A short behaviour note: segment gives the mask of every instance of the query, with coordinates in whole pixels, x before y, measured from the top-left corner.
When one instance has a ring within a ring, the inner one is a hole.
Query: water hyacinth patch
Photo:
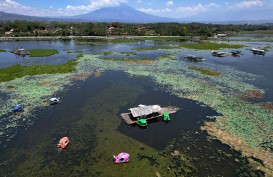
[[[189,69],[198,71],[202,74],[204,74],[212,76],[216,76],[220,75],[220,73],[207,69],[203,68],[193,67],[189,67]]]
[[[18,64],[10,67],[0,69],[0,82],[3,82],[12,80],[16,78],[18,78],[29,75],[49,74],[64,73],[70,72],[74,70],[75,70],[75,65],[76,67],[77,61],[75,60],[68,60],[67,63],[59,65],[48,65],[28,66],[22,66]]]
[[[198,43],[189,43],[181,44],[180,47],[191,49],[204,50],[217,50],[225,48],[229,48],[236,49],[244,47],[244,45],[236,44],[217,43],[211,42],[200,42]]]
[[[31,53],[31,55],[29,56],[34,57],[41,57],[50,56],[58,53],[58,50],[54,49],[32,49],[27,51]]]

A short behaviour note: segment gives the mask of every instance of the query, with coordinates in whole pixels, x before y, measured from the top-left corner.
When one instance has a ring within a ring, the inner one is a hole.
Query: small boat
[[[12,52],[13,53],[17,55],[31,55],[31,53],[22,48],[18,49],[17,49]]]
[[[250,50],[254,53],[253,54],[261,55],[265,55],[265,50],[253,48]]]
[[[187,58],[189,61],[193,61],[198,62],[204,60],[203,57],[199,56],[197,56],[188,54],[183,58]]]
[[[61,149],[60,150],[65,148],[70,142],[68,137],[64,137],[60,139],[58,144],[57,147],[57,148]]]
[[[125,163],[129,162],[129,154],[125,152],[123,152],[117,155],[118,156],[113,155],[114,159],[113,160],[116,164],[121,163]]]
[[[212,55],[216,57],[225,57],[225,52],[222,52],[212,51]]]
[[[55,98],[50,98],[50,105],[54,105],[59,103],[60,102],[60,98],[54,97]]]
[[[140,126],[142,127],[146,127],[147,125],[147,120],[144,118],[138,118],[136,123]]]
[[[14,113],[21,112],[23,111],[23,107],[21,105],[18,105],[14,106],[14,110],[13,108]]]
[[[231,53],[231,55],[236,56],[240,56],[241,55],[241,51],[239,50],[233,50],[229,53]]]
[[[163,121],[167,122],[170,121],[170,117],[168,112],[164,112],[163,115]]]

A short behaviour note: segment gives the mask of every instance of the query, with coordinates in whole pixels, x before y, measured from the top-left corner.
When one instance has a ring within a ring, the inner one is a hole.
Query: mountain
[[[26,20],[29,21],[49,21],[72,22],[112,22],[135,23],[145,23],[168,22],[188,23],[195,22],[206,23],[229,24],[252,24],[273,23],[272,16],[266,15],[271,13],[271,9],[264,9],[242,10],[238,11],[234,10],[216,10],[212,12],[208,12],[199,14],[194,16],[178,19],[162,17],[152,15],[144,13],[135,9],[131,7],[126,4],[120,4],[120,6],[103,8],[94,11],[89,13],[75,16],[63,17],[39,17],[8,13],[0,11],[0,21]]]
[[[57,20],[57,19],[45,17],[40,17],[32,16],[22,15],[18,14],[8,13],[0,11],[0,20],[3,21],[10,21],[19,20],[34,21],[52,21]]]
[[[101,22],[110,22],[117,21],[115,22],[134,23],[144,23],[165,22],[174,22],[177,20],[172,18],[160,17],[156,16],[147,14],[137,10],[125,4],[120,4],[120,6],[103,8],[94,11],[89,13],[70,17],[68,18],[73,19],[77,19],[86,21]]]

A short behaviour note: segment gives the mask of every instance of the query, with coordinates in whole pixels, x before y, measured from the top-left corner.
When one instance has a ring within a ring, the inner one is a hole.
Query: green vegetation
[[[16,88],[16,87],[12,85],[9,85],[5,88],[10,89],[12,89]]]
[[[179,97],[195,100],[211,107],[221,114],[227,117],[223,120],[216,118],[217,130],[224,130],[243,139],[249,145],[256,147],[261,147],[272,148],[272,142],[270,138],[270,134],[272,129],[272,112],[252,103],[237,98],[236,93],[251,90],[257,90],[257,88],[247,82],[256,78],[255,76],[247,73],[238,71],[231,67],[214,64],[209,65],[210,68],[217,68],[222,74],[204,68],[192,67],[186,62],[168,59],[176,56],[177,50],[170,49],[166,55],[162,55],[159,60],[120,58],[104,58],[104,54],[98,55],[77,55],[81,57],[76,68],[76,72],[69,74],[62,74],[50,75],[38,76],[34,79],[27,77],[16,79],[6,83],[2,83],[2,91],[10,85],[15,86],[20,95],[16,97],[12,95],[15,100],[5,102],[8,106],[0,110],[10,110],[11,105],[18,102],[23,102],[27,100],[34,100],[29,107],[29,108],[41,105],[43,99],[63,89],[62,86],[70,82],[77,76],[85,74],[94,74],[93,71],[103,71],[107,70],[124,71],[133,76],[145,76],[153,78],[158,85],[167,86],[171,93]],[[156,172],[162,176],[173,176],[190,174],[196,170],[190,162],[193,160],[184,155],[183,151],[170,146],[161,152],[151,148],[120,133],[116,130],[121,121],[120,117],[113,117],[110,121],[102,121],[106,117],[110,117],[118,112],[122,106],[123,107],[134,100],[132,90],[120,83],[112,82],[116,84],[115,88],[107,87],[100,91],[101,96],[97,94],[89,100],[99,100],[95,102],[91,101],[82,112],[81,119],[77,119],[77,122],[73,121],[71,128],[72,134],[79,134],[80,138],[74,145],[70,147],[71,152],[77,154],[80,160],[75,162],[81,166],[75,166],[71,161],[65,161],[68,163],[58,163],[59,158],[50,157],[45,153],[44,149],[51,149],[53,141],[50,142],[42,140],[28,151],[27,158],[24,162],[19,164],[13,172],[13,176],[24,173],[25,176],[31,168],[31,176],[38,176],[42,173],[46,176],[55,174],[61,169],[69,169],[68,174],[71,171],[78,170],[80,174],[85,174],[89,171],[90,176],[94,174],[102,176],[109,176],[109,172],[114,176],[120,176],[120,172],[136,176],[140,174],[135,169],[148,166],[143,173],[149,176],[154,176]],[[126,145],[127,151],[138,156],[132,156],[131,164],[125,171],[117,168],[121,168],[125,166],[104,166],[112,160],[106,152],[111,152],[116,153],[116,148],[122,143]],[[24,74],[19,74],[15,77],[23,77],[27,71],[42,74],[47,71],[51,72],[53,67],[59,67],[46,65],[45,68],[40,70],[40,66],[35,66],[35,68],[24,67],[16,65],[12,70],[11,74],[15,75],[19,72]],[[89,133],[96,131],[97,138],[93,137],[91,143],[96,140],[97,147],[87,143],[88,151],[82,151],[86,146],[86,141],[90,140],[85,135]],[[140,95],[138,87],[141,91],[140,84],[130,84],[130,88],[135,89],[136,94]],[[53,133],[45,139],[52,139],[57,133]],[[90,165],[90,158],[96,159],[96,163]],[[75,70],[76,61],[71,61],[74,62],[70,70]],[[150,165],[149,158],[156,162],[155,165]],[[87,125],[96,125],[95,130],[91,127],[84,127]],[[15,155],[13,157],[14,162],[18,157],[16,153],[10,153]],[[8,71],[4,71],[0,68],[0,76]],[[206,74],[216,76],[220,77],[207,77]],[[61,84],[55,84],[56,81],[65,82]],[[105,110],[111,106],[111,110],[99,112]],[[9,125],[16,126],[12,121]],[[76,150],[81,149],[82,155]],[[127,100],[115,99],[121,97]],[[145,151],[135,147],[145,148]],[[91,119],[92,115],[99,115]],[[145,65],[144,62],[151,63]],[[70,67],[66,66],[64,70]],[[194,71],[202,72],[201,74]],[[13,92],[12,88],[9,92]],[[201,63],[207,66],[206,63]],[[89,151],[94,148],[95,150]]]
[[[140,51],[148,51],[153,50],[168,49],[172,49],[177,47],[169,46],[154,46],[152,47],[145,47],[133,48],[133,50]]]
[[[220,73],[207,69],[195,67],[193,66],[189,66],[191,67],[187,67],[191,70],[195,70],[198,71],[202,74],[213,76],[219,76],[220,74]]]
[[[261,49],[267,51],[268,51],[273,47],[271,46],[266,46]]]
[[[0,49],[0,52],[6,52],[6,50]]]
[[[244,47],[243,45],[235,44],[227,44],[221,43],[205,42],[201,42],[197,43],[189,43],[181,44],[180,47],[191,49],[202,50],[217,50],[225,48],[229,48],[236,49]]]
[[[177,40],[184,40],[183,37],[186,36],[201,36],[204,38],[213,36],[213,34],[229,32],[230,36],[231,34],[240,32],[245,31],[250,32],[256,31],[263,32],[272,33],[273,26],[272,24],[250,25],[241,24],[236,25],[216,24],[188,23],[163,23],[133,24],[113,22],[114,23],[98,23],[84,22],[80,23],[56,22],[35,22],[15,20],[16,21],[3,21],[0,25],[0,35],[3,35],[4,33],[13,29],[12,36],[18,37],[25,36],[95,36],[102,36],[117,35],[144,36],[148,36],[154,37],[156,38],[147,40],[169,40],[163,36],[175,36],[172,38],[177,38]],[[113,41],[111,37],[108,39],[104,39],[105,42],[121,43],[122,42],[133,42],[137,40],[133,39],[114,39]],[[89,45],[97,45],[97,42],[89,42]],[[140,40],[146,40],[145,38]]]
[[[146,64],[150,64],[154,62],[155,62],[155,60],[151,60],[147,58],[134,59],[130,58],[102,58],[103,60],[116,61],[127,62],[131,63]]]
[[[50,56],[58,53],[58,50],[54,49],[30,49],[32,50],[27,50],[31,53],[31,57],[41,57]]]
[[[177,56],[174,54],[164,54],[160,56],[157,58],[162,59],[167,59],[165,58],[173,60],[177,60]]]
[[[137,55],[137,53],[135,52],[120,52],[120,54],[131,55]]]
[[[175,36],[154,36],[154,37],[152,36],[150,37],[140,37],[139,40],[147,40],[162,41],[176,41],[183,42],[188,40],[188,39],[187,37]]]
[[[104,52],[105,57],[106,55],[110,55],[114,53],[115,52],[109,51],[105,51],[107,52]]]
[[[135,38],[127,38],[123,39],[115,38],[109,38],[107,39],[109,43],[133,43],[139,41],[139,39]]]
[[[66,52],[69,54],[82,53],[84,52],[82,50],[78,50],[74,51],[67,50]]]
[[[86,39],[82,38],[83,39],[79,39],[75,40],[75,44],[80,45],[91,45],[93,46],[98,45],[102,45],[108,43],[108,41],[104,38],[90,38]]]
[[[104,54],[105,56],[115,54],[120,54],[129,56],[130,55],[137,55],[137,53],[135,52],[115,52],[111,51],[108,51],[104,52]]]
[[[46,65],[22,66],[18,64],[10,67],[0,69],[0,82],[4,82],[9,81],[14,79],[23,77],[29,75],[51,74],[62,73],[66,73],[74,71],[76,66],[77,62],[76,60],[68,60],[67,63],[59,65]]]

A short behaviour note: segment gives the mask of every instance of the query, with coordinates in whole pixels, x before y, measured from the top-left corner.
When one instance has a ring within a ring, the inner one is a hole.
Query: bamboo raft
[[[181,110],[180,108],[172,106],[168,106],[166,107],[162,107],[162,109],[156,114],[152,113],[154,114],[150,117],[147,117],[146,120],[155,119],[159,117],[163,116],[164,111],[165,112],[168,112],[170,114],[176,113],[177,111]],[[134,124],[138,121],[136,120],[132,120],[131,117],[131,113],[129,112],[127,113],[122,113],[121,116],[122,118],[126,123],[132,125],[130,124]]]

